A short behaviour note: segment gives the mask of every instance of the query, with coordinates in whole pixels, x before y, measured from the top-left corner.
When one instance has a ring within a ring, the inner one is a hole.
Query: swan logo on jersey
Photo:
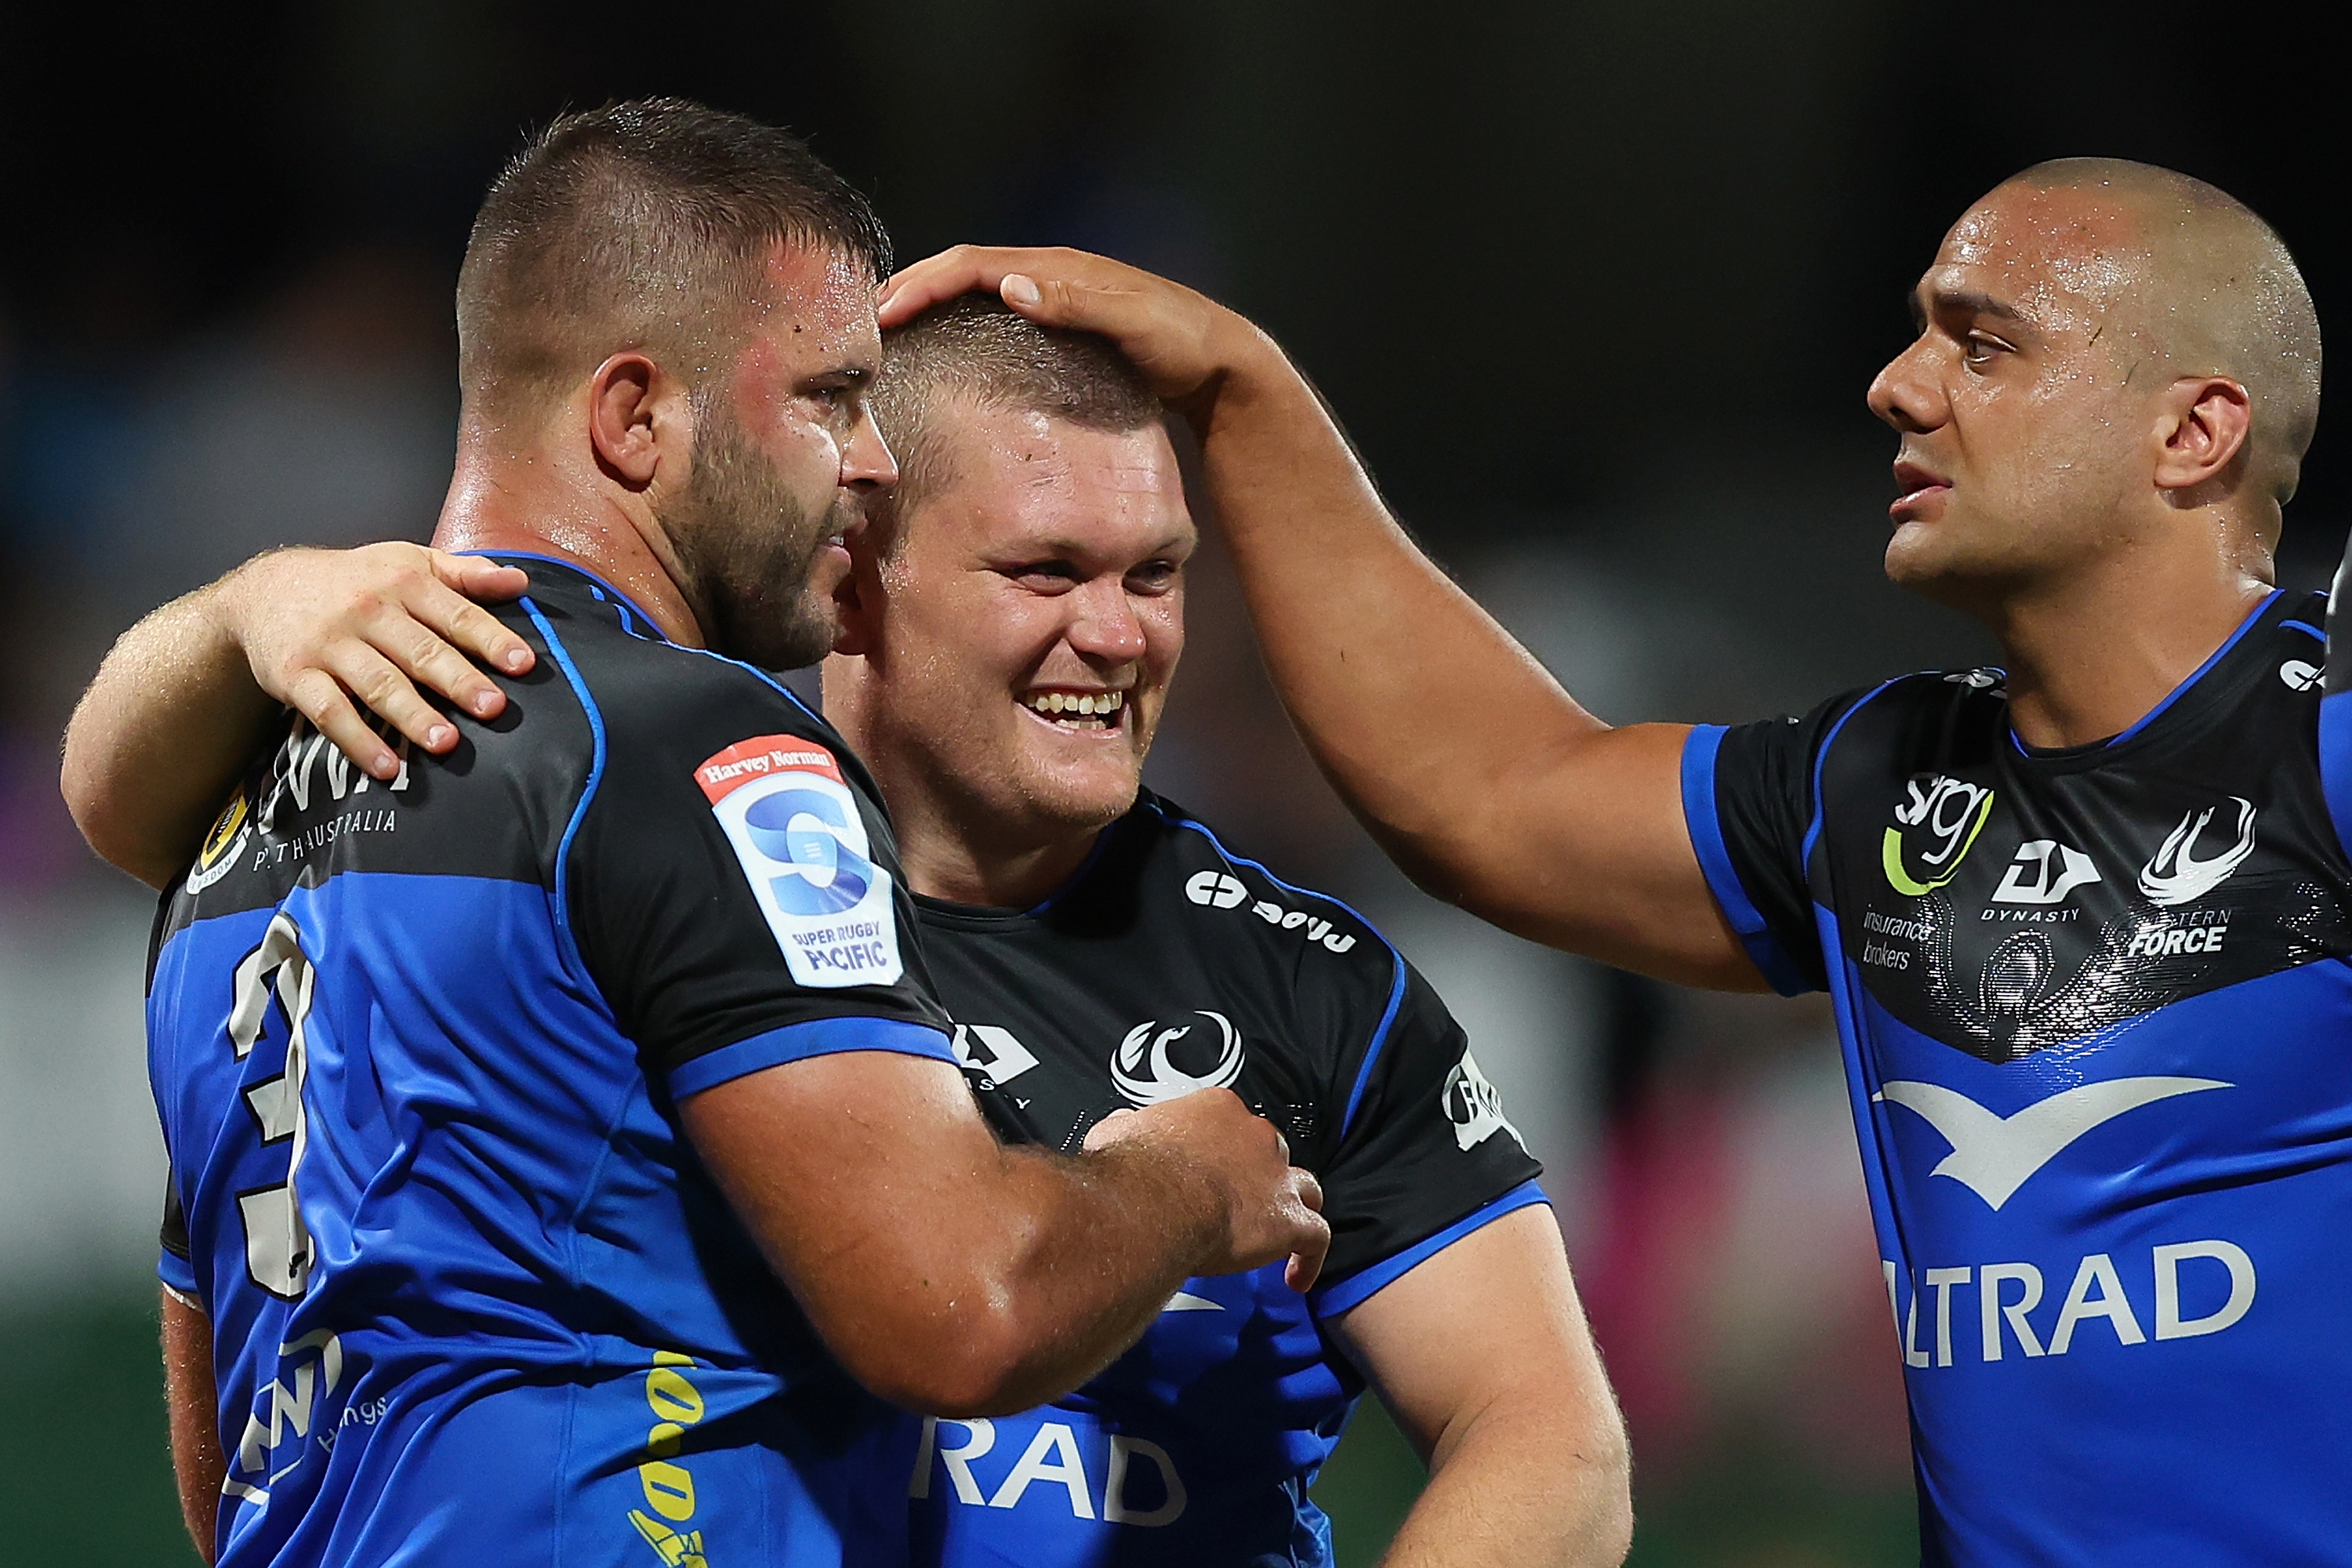
[[[2024,1183],[2068,1146],[2092,1130],[2128,1111],[2176,1096],[2234,1087],[2218,1079],[2148,1075],[2076,1085],[2002,1118],[1958,1090],[1938,1084],[1910,1080],[1887,1080],[1872,1100],[1901,1105],[1921,1117],[1951,1146],[1951,1152],[1929,1172],[1965,1184],[1997,1213]]]
[[[1882,847],[1882,865],[1890,886],[1897,892],[1917,898],[1950,882],[1990,815],[1995,791],[1940,774],[1914,778],[1907,784],[1907,798],[1894,809],[1895,826],[1885,830]],[[1906,830],[1920,830],[1916,843],[1906,839]],[[1916,874],[1910,868],[1915,858],[1919,869]]]
[[[2230,796],[2238,807],[2236,841],[2221,853],[2201,860],[2194,855],[2200,837],[2220,807],[2192,808],[2182,818],[2138,875],[2139,890],[2158,906],[2172,907],[2197,901],[2225,879],[2247,859],[2254,849],[2256,808],[2243,797]]]
[[[2059,904],[2077,888],[2101,880],[2101,875],[2088,855],[2053,839],[2037,839],[2021,844],[1991,900],[1998,903],[2044,906]]]
[[[1452,1125],[1458,1148],[1466,1152],[1498,1132],[1507,1132],[1526,1151],[1525,1139],[1504,1114],[1500,1093],[1483,1073],[1467,1049],[1449,1074],[1441,1093],[1442,1110]]]
[[[862,815],[829,750],[796,736],[772,735],[747,740],[713,755],[696,769],[696,777],[733,847],[795,980],[807,987],[830,988],[895,982],[902,973],[889,873],[873,863]]]
[[[1239,1078],[1245,1053],[1239,1032],[1224,1014],[1201,1009],[1193,1015],[1194,1022],[1163,1027],[1157,1019],[1139,1024],[1127,1033],[1111,1057],[1111,1076],[1119,1093],[1139,1107],[1162,1103],[1202,1089],[1228,1088]]]

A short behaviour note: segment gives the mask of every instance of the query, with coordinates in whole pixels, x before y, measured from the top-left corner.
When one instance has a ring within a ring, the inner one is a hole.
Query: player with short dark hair
[[[957,1021],[953,1045],[990,1119],[1012,1141],[1066,1149],[1123,1131],[1134,1110],[1230,1086],[1285,1129],[1296,1158],[1319,1175],[1334,1237],[1327,1283],[1302,1300],[1275,1269],[1183,1283],[1139,1345],[1069,1396],[1024,1413],[923,1420],[911,1483],[915,1560],[943,1564],[1329,1561],[1328,1524],[1306,1494],[1369,1379],[1433,1466],[1433,1480],[1401,1532],[1397,1560],[1450,1563],[1620,1561],[1629,1523],[1623,1437],[1528,1155],[1443,1003],[1377,931],[1339,901],[1285,884],[1139,781],[1183,643],[1183,572],[1196,539],[1158,398],[1103,339],[1036,328],[991,299],[945,303],[892,335],[873,404],[907,473],[852,542],[853,574],[839,591],[842,653],[825,667],[826,709],[885,790],[939,994]],[[303,616],[254,627],[247,647],[262,668],[321,668],[366,619],[345,606],[392,595],[375,552],[261,562]]]
[[[2002,642],[2006,668],[1910,675],[1832,699],[1804,718],[1734,727],[1598,722],[1411,544],[1310,387],[1259,331],[1185,289],[1075,252],[961,249],[902,272],[883,302],[886,326],[977,288],[997,292],[1034,321],[1108,334],[1191,420],[1275,681],[1320,764],[1394,857],[1429,889],[1522,934],[1688,984],[1832,994],[1909,1392],[1928,1563],[2343,1562],[2352,1535],[2351,1355],[2336,1321],[2352,1251],[2352,706],[2321,689],[2326,598],[2277,590],[2272,555],[2317,413],[2321,342],[2309,293],[2279,237],[2237,201],[2184,175],[2108,159],[2029,168],[1962,215],[1914,292],[1918,335],[1876,378],[1869,404],[1900,436],[1886,568],[1898,583],[1976,615]]]
[[[151,1068],[173,1169],[162,1272],[176,1463],[199,1549],[229,1563],[496,1561],[889,1563],[905,1554],[904,1479],[916,1436],[887,1399],[957,1415],[1020,1408],[1077,1384],[1142,1331],[1184,1279],[1291,1258],[1290,1283],[1311,1284],[1328,1233],[1275,1131],[1223,1091],[1149,1109],[1083,1153],[1005,1149],[974,1110],[923,972],[906,884],[874,785],[835,731],[740,655],[831,643],[831,604],[866,498],[896,477],[862,396],[879,365],[871,215],[784,133],[667,100],[563,120],[502,174],[484,242],[523,256],[535,231],[629,244],[646,210],[703,214],[666,264],[708,330],[649,346],[626,311],[574,279],[524,291],[529,310],[468,314],[460,463],[437,537],[480,558],[433,557],[451,580],[529,594],[470,627],[499,641],[498,670],[403,755],[373,738],[323,672],[292,721],[245,687],[234,584],[167,605],[111,655],[68,735],[66,795],[100,851],[166,888],[148,999]],[[243,777],[192,858],[187,781]],[[511,331],[569,349],[527,378],[478,334]],[[117,708],[157,701],[167,721],[154,734],[112,725]],[[355,769],[316,730],[354,734]]]
[[[840,653],[825,664],[825,710],[873,767],[893,813],[940,994],[980,1101],[1009,1139],[1068,1148],[1121,1111],[1226,1084],[1285,1129],[1296,1159],[1318,1173],[1334,1237],[1324,1283],[1302,1300],[1274,1271],[1186,1283],[1139,1343],[1083,1388],[1035,1410],[991,1421],[927,1420],[912,1489],[917,1560],[953,1567],[1330,1561],[1329,1524],[1306,1494],[1369,1379],[1434,1470],[1391,1561],[1450,1564],[1620,1562],[1630,1524],[1622,1436],[1531,1161],[1459,1028],[1429,984],[1356,912],[1231,852],[1210,827],[1139,784],[1183,642],[1184,568],[1196,541],[1160,403],[1137,372],[1099,337],[1041,331],[988,296],[939,305],[890,335],[876,417],[902,460],[901,479],[854,544]]]

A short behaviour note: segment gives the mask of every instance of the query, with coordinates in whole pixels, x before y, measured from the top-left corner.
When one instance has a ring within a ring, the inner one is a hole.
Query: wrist
[[[1187,1277],[1201,1270],[1197,1266],[1229,1250],[1233,1234],[1232,1203],[1224,1183],[1178,1140],[1146,1134],[1096,1152],[1093,1157],[1108,1163],[1144,1226],[1158,1227],[1178,1251],[1179,1272]]]

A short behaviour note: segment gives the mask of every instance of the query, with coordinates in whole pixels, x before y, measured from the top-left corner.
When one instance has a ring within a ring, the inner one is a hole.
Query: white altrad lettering
[[[974,1463],[992,1455],[998,1443],[998,1424],[986,1418],[925,1417],[908,1490],[910,1500],[929,1500],[935,1469],[946,1472],[951,1502],[963,1506],[1011,1510],[1022,1507],[1034,1490],[1055,1500],[1072,1518],[1134,1527],[1160,1528],[1174,1522],[1185,1512],[1190,1496],[1173,1458],[1161,1445],[1131,1434],[1104,1434],[1084,1424],[1050,1420],[1041,1422],[1019,1458],[990,1492],[974,1473]],[[1085,1456],[1090,1452],[1104,1468],[1100,1510],[1096,1508]],[[962,1428],[961,1443],[941,1442],[941,1426]],[[1152,1504],[1150,1479],[1138,1487],[1136,1479],[1156,1473],[1160,1500]]]
[[[1889,1080],[1872,1100],[1901,1105],[1919,1115],[1950,1144],[1951,1152],[1929,1173],[1959,1181],[1998,1211],[2022,1184],[2067,1146],[2095,1127],[2137,1108],[2175,1096],[2233,1087],[2217,1079],[2156,1076],[2127,1078],[2079,1085],[2029,1105],[2005,1119],[1946,1086],[1914,1080]]]
[[[2032,1318],[2045,1306],[2047,1279],[2068,1277],[2064,1265],[2046,1275],[2042,1267],[2021,1259],[1928,1268],[1910,1277],[1892,1259],[1881,1263],[1905,1364],[1915,1370],[1947,1368],[1969,1360],[1953,1331],[1957,1293],[1972,1287],[1977,1293],[1976,1363],[2002,1363],[2011,1344],[2029,1360],[2080,1353],[2088,1343],[2080,1331],[2094,1321],[2105,1322],[2118,1350],[2224,1332],[2244,1320],[2256,1301],[2257,1267],[2244,1247],[2216,1238],[2154,1246],[2139,1268],[2102,1250],[2075,1259],[2069,1287],[2051,1317],[2039,1328]],[[1921,1296],[1931,1294],[1932,1345],[1922,1344]],[[2149,1334],[2143,1313],[2152,1301],[2154,1333]],[[2144,1292],[2135,1303],[2130,1285]]]

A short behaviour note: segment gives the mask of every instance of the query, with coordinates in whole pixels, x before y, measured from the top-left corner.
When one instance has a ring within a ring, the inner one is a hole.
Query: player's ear
[[[878,645],[880,597],[878,579],[870,555],[852,542],[852,569],[844,574],[832,592],[838,630],[833,651],[837,654],[862,658]]]
[[[691,419],[684,396],[677,395],[656,364],[642,353],[628,352],[612,355],[598,367],[589,384],[588,425],[590,437],[599,466],[608,476],[634,490],[643,490],[653,483],[666,454],[673,463],[682,463],[691,445]]]
[[[2185,377],[2176,382],[2160,401],[2156,432],[2161,443],[2153,480],[2158,488],[2171,493],[2176,505],[2202,505],[2219,498],[2207,488],[2231,484],[2248,447],[2252,422],[2251,399],[2242,384],[2225,376]]]

